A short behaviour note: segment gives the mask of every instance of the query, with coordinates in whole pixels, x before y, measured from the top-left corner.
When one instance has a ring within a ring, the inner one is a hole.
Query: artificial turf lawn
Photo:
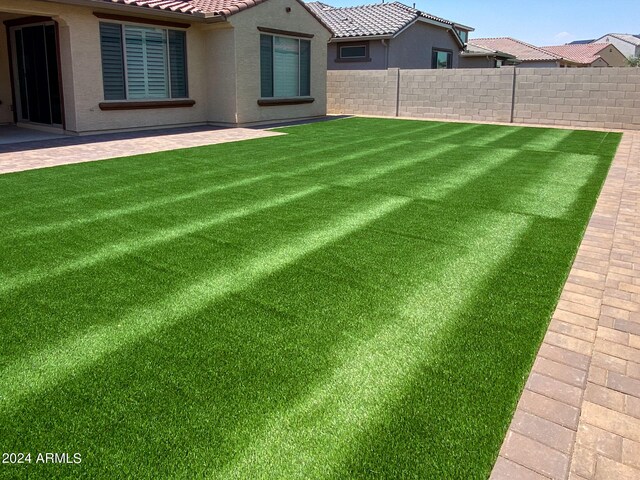
[[[46,477],[139,478],[487,478],[620,138],[616,133],[356,118],[281,129],[283,136],[10,174],[0,176],[0,452],[41,452],[80,452],[81,465],[0,465],[0,477],[28,474]]]

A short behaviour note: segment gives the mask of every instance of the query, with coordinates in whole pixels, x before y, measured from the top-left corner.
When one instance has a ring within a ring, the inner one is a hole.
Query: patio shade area
[[[2,465],[0,472],[58,477],[134,478],[488,478],[621,136],[615,133],[384,119],[353,118],[278,129],[287,135],[0,175],[0,446],[2,451],[80,453],[80,465]]]

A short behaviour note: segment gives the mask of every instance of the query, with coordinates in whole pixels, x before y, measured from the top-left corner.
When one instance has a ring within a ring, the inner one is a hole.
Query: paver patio
[[[581,245],[546,336],[528,380],[491,477],[496,480],[511,478],[526,479],[552,478],[557,479],[640,479],[640,133],[625,133]]]
[[[3,145],[0,149],[0,174],[47,167],[149,153],[208,145],[281,135],[282,133],[260,129],[238,128],[219,129],[195,127],[161,131],[134,132],[126,134],[115,134],[95,135],[84,137],[70,137],[31,143],[18,143],[14,145]]]

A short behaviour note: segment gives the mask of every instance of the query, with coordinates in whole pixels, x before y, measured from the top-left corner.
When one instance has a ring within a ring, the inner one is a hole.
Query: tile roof
[[[550,46],[540,47],[545,50],[560,56],[569,61],[586,65],[590,65],[600,57],[599,53],[612,45],[604,43],[592,43],[590,44],[573,44],[557,46]]]
[[[228,16],[263,2],[267,0],[93,0],[96,2],[102,2],[142,7],[147,7],[147,8],[201,16]]]
[[[472,30],[468,27],[464,27],[453,22],[418,10],[398,2],[373,4],[351,7],[334,7],[322,2],[317,1],[306,4],[310,10],[316,14],[334,32],[334,37],[339,38],[394,35],[414,21],[420,18],[424,18],[451,28],[456,27]]]
[[[562,60],[561,56],[545,50],[539,47],[508,37],[500,38],[485,38],[471,39],[468,43],[476,46],[486,48],[511,54],[521,61],[553,61]]]
[[[466,50],[462,54],[467,56],[492,55],[500,57],[510,58],[514,58],[516,57],[505,52],[484,47],[470,43],[468,43]]]
[[[632,44],[638,46],[640,45],[640,36],[636,35],[628,34],[617,34],[613,33],[615,34],[608,34],[602,37],[603,38],[607,36],[611,36],[627,42]]]

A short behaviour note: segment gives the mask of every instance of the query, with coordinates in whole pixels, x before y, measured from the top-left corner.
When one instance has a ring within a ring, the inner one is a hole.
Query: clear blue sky
[[[575,40],[596,38],[607,33],[627,33],[640,34],[640,0],[534,0],[530,1],[522,0],[416,0],[416,8],[476,28],[470,38],[510,36],[538,45],[560,45]],[[369,0],[320,0],[335,6],[350,6],[368,3],[376,3]],[[414,0],[399,0],[411,6]]]

